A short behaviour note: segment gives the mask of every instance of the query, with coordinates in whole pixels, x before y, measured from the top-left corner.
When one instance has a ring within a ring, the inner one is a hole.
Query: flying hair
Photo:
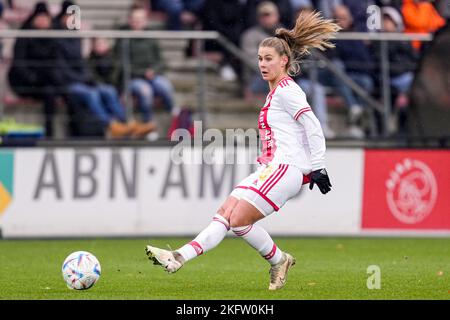
[[[329,48],[336,47],[331,41],[341,28],[331,20],[323,18],[319,12],[306,13],[302,12],[298,17],[294,28],[290,30],[283,28],[278,28],[275,33],[275,36],[264,39],[260,44],[260,47],[272,47],[281,55],[286,55],[289,59],[286,69],[289,75],[294,76],[300,71],[300,60],[305,56],[310,54],[310,49],[318,49],[324,51]]]

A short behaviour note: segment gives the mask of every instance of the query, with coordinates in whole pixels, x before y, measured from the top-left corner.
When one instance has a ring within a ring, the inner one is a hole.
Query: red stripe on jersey
[[[299,120],[297,119],[301,116],[300,115],[306,112],[312,111],[311,108],[305,108],[303,109],[298,112],[297,113],[294,118],[295,120]]]
[[[303,107],[305,108],[301,108],[295,113],[294,118],[296,118],[301,111],[304,110],[308,109],[310,107]]]
[[[258,121],[259,131],[260,137],[262,144],[262,153],[260,157],[258,157],[257,161],[262,164],[267,164],[274,158],[275,152],[277,148],[275,139],[271,128],[268,123],[268,112],[271,105],[271,101],[276,90],[279,85],[282,85],[282,81],[289,81],[293,79],[287,76],[280,80],[274,88],[269,94],[266,100],[266,104],[261,110]]]
[[[258,189],[262,191],[263,187],[264,189],[266,185],[270,183],[270,181],[272,181],[283,168],[283,165],[280,165],[270,176],[263,184],[263,185]]]
[[[287,76],[285,77],[283,77],[272,90],[269,94],[269,96],[272,96],[275,92],[276,89],[280,83],[284,80],[294,80],[291,77]]]
[[[279,167],[272,175],[259,189],[261,192],[261,193],[265,194],[264,189],[265,191],[266,187],[270,185],[273,181],[277,179],[277,177],[281,174],[284,169],[285,165],[280,165]]]
[[[283,171],[277,177],[277,178],[266,187],[265,190],[261,190],[262,193],[266,195],[281,179],[285,174],[288,168],[288,165],[286,165],[283,169]]]
[[[263,198],[267,203],[272,206],[275,211],[278,211],[279,209],[280,208],[265,195],[263,194],[258,190],[253,187],[249,187],[248,190],[252,190],[253,191]]]
[[[262,145],[262,152],[261,156],[256,160],[260,163],[267,164],[274,158],[275,152],[277,148],[275,139],[273,135],[273,132],[268,122],[268,113],[270,106],[270,100],[272,99],[271,96],[268,105],[261,110],[259,118],[259,132]]]

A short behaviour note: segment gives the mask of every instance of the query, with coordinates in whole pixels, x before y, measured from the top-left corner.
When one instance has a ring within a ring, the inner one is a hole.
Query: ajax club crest
[[[438,190],[435,177],[431,169],[424,163],[420,161],[412,159],[406,159],[402,162],[396,164],[394,169],[390,172],[390,176],[386,183],[387,191],[386,195],[389,208],[392,214],[400,221],[407,224],[414,224],[423,221],[432,211],[436,202]]]

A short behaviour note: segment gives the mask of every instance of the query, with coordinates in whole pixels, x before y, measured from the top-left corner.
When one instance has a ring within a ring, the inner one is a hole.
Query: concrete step
[[[98,19],[108,19],[115,20],[115,19],[124,17],[123,9],[121,8],[105,8],[101,9],[82,9],[81,17],[82,19],[86,19],[92,21],[94,21]]]
[[[329,112],[328,115],[328,123],[330,128],[338,134],[341,135],[345,133],[348,128],[347,122],[347,118],[346,114],[341,113]]]
[[[224,81],[218,77],[214,74],[206,74],[204,80],[204,90],[206,94],[213,93],[222,93],[226,94],[230,96],[239,96],[240,92],[240,88],[237,83]],[[198,90],[200,87],[200,82],[198,74],[188,73],[178,73],[171,70],[171,71],[166,72],[166,75],[173,84],[176,90],[185,92]]]
[[[118,25],[121,25],[121,22],[118,17],[113,19],[100,19],[90,20],[86,19],[90,25],[91,25],[93,30],[109,30],[117,28]]]
[[[201,61],[195,58],[187,58],[182,60],[173,60],[165,61],[172,71],[180,72],[195,73],[202,67],[202,63],[205,71],[213,71],[218,74],[218,65],[208,60]]]
[[[131,7],[131,5],[135,2],[132,0],[77,0],[76,2],[80,7],[83,10],[88,10],[94,8],[96,9],[115,8],[127,9]]]
[[[208,112],[226,114],[232,114],[235,118],[239,118],[241,114],[246,113],[252,113],[256,116],[259,111],[259,107],[255,104],[241,99],[229,97],[228,99],[218,99],[215,97],[205,99],[205,110]],[[199,102],[197,97],[184,96],[183,99],[187,105],[193,106],[194,110],[199,111]]]
[[[214,113],[209,113],[206,118],[206,126],[209,128],[215,128],[220,130],[233,129],[237,129],[239,128],[244,129],[248,129],[252,128],[257,129],[257,113],[242,113],[237,116],[232,114]]]
[[[181,39],[174,39],[176,40],[168,39],[159,39],[158,41],[160,46],[162,50],[177,50],[184,51],[187,46],[188,46],[189,40]]]
[[[183,60],[185,57],[184,51],[176,50],[178,51],[163,50],[162,53],[162,55],[165,61],[172,61]]]
[[[206,119],[208,128],[216,128],[220,130],[240,128],[245,129],[253,128],[257,129],[257,123],[258,111],[251,112],[247,111],[236,113],[228,113],[220,111],[208,111]],[[329,126],[337,135],[342,137],[347,135],[348,126],[346,116],[341,114],[329,114]]]
[[[87,19],[82,17],[82,19],[87,20],[94,30],[106,30],[117,29],[117,27],[122,25],[126,23],[126,16],[115,16],[111,18],[106,17],[102,18],[97,18]],[[149,26],[154,29],[164,29],[165,25],[166,24],[162,21],[150,21]]]
[[[137,1],[134,0],[78,0],[75,2],[79,5],[83,4],[84,5],[92,5],[103,6],[107,6],[112,3],[118,4],[121,3],[127,4],[131,5]],[[49,0],[49,2],[58,2],[58,0]]]
[[[205,108],[206,110],[206,126],[209,128],[216,128],[221,130],[230,129],[243,128],[242,129],[257,128],[257,119],[259,111],[259,107],[242,99],[228,99],[227,101],[207,99]],[[16,106],[5,106],[4,115],[5,118],[14,118],[17,122],[38,125],[43,125],[43,114],[42,105],[33,103]],[[346,109],[330,108],[328,117],[329,119],[329,126],[340,136],[345,136],[348,129]],[[55,119],[55,132],[57,138],[64,138],[65,128],[69,120],[64,106],[57,107]],[[187,105],[191,106],[195,114],[195,119],[200,119],[198,100],[190,94],[183,94],[177,93],[175,99],[178,105],[182,106]],[[164,135],[170,122],[170,116],[166,112],[157,107],[156,114],[156,118],[160,125],[160,134]]]

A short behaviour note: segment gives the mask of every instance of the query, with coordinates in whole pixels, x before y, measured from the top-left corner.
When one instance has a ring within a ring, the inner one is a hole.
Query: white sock
[[[225,218],[218,214],[213,217],[213,221],[201,232],[197,236],[194,240],[186,244],[180,248],[176,250],[184,259],[186,261],[190,260],[205,252],[210,250],[217,246],[224,238],[227,232],[230,228],[229,223]]]
[[[272,265],[278,264],[281,260],[282,256],[282,252],[276,245],[268,233],[262,227],[255,225],[247,225],[249,226],[237,227],[233,227],[232,230],[236,235],[244,239],[248,243],[255,249]]]

